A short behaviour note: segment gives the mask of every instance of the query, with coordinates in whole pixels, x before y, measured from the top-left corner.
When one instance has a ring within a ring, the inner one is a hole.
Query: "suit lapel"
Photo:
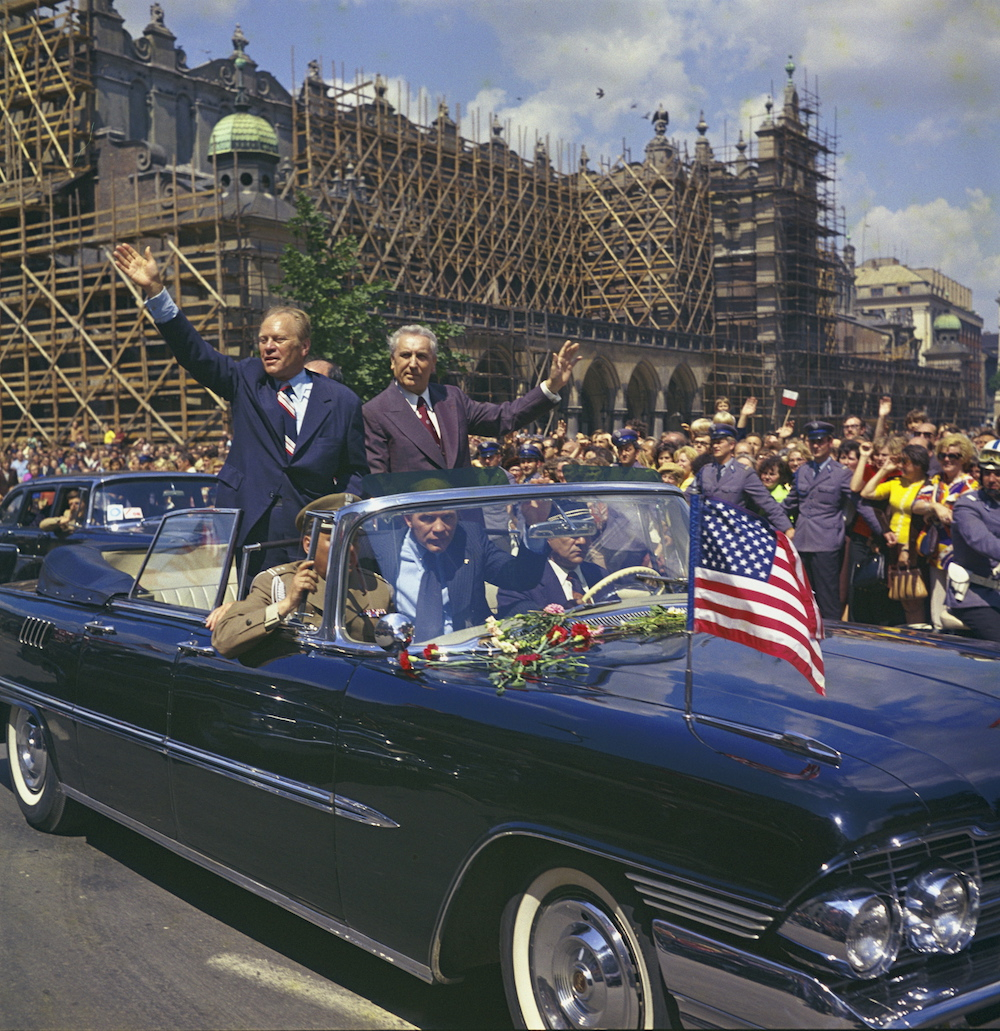
[[[459,419],[455,400],[441,384],[431,384],[429,390],[434,414],[437,419],[442,442],[442,448],[447,468],[454,468],[458,456]]]
[[[385,417],[395,425],[399,432],[407,438],[437,467],[442,468],[444,461],[441,450],[432,436],[417,416],[394,382],[385,393]]]
[[[277,400],[277,393],[270,379],[264,372],[261,365],[261,372],[255,386],[254,397],[262,422],[266,425],[280,450],[281,454],[285,455],[284,444],[284,427],[282,410]]]

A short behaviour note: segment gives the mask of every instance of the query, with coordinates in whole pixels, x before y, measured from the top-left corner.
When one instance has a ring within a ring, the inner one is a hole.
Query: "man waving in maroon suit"
[[[469,433],[497,438],[540,417],[560,400],[558,392],[569,383],[580,345],[566,340],[559,353],[553,355],[549,379],[520,398],[500,404],[473,401],[458,388],[429,382],[436,369],[438,340],[431,329],[416,324],[400,328],[388,340],[393,382],[363,407],[368,461],[372,473],[461,468],[470,466]]]

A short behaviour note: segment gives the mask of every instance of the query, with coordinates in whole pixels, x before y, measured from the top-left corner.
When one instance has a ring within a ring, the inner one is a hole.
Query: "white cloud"
[[[973,290],[973,306],[984,318],[987,329],[995,329],[997,314],[995,299],[1000,288],[1000,217],[991,198],[980,190],[968,190],[965,206],[956,206],[941,198],[893,211],[883,206],[874,207],[854,225],[851,234],[858,251],[859,260],[878,256],[893,257],[912,267],[933,267]]]

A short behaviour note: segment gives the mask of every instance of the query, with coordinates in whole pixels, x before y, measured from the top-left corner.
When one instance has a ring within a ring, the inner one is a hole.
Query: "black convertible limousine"
[[[63,545],[49,553],[36,580],[0,586],[0,695],[14,792],[27,821],[42,831],[66,831],[89,807],[429,982],[451,982],[478,965],[499,963],[514,1023],[526,1027],[804,1026],[881,1028],[989,1023],[1000,1015],[1000,648],[957,637],[835,623],[822,642],[826,695],[819,695],[791,663],[716,635],[687,630],[689,509],[678,491],[660,484],[581,484],[435,490],[371,499],[314,517],[314,534],[333,533],[322,618],[293,617],[262,645],[227,660],[214,649],[203,619],[210,608],[240,595],[233,544],[240,514],[213,508],[166,512],[149,552],[137,560],[93,544]],[[435,517],[463,547],[452,564],[472,575],[479,622],[469,625],[457,585],[444,602],[442,632],[422,640],[406,612],[365,611],[368,621],[351,618],[357,572],[397,584],[391,569],[421,517]],[[539,567],[569,539],[591,575],[580,600],[504,618],[513,598],[537,589]]]

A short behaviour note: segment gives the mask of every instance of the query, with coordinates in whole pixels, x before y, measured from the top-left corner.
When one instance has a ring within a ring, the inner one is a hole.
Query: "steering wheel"
[[[644,565],[637,565],[624,568],[610,573],[585,591],[580,600],[579,604],[585,604],[605,587],[612,583],[631,575],[643,572],[659,577],[660,575],[656,570]],[[657,590],[650,593],[662,593],[664,585],[660,584]]]

